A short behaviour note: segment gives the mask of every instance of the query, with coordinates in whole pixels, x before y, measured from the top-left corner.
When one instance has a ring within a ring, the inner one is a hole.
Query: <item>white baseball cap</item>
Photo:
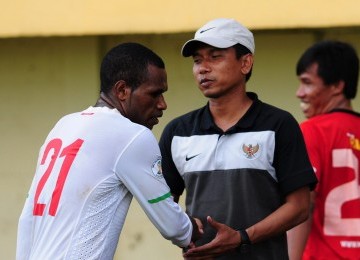
[[[253,34],[245,27],[234,19],[221,18],[210,21],[196,31],[194,39],[187,41],[183,46],[181,52],[184,57],[188,57],[192,55],[197,42],[202,42],[217,48],[228,48],[237,44],[241,44],[250,50],[250,52],[254,54],[255,50],[255,46]]]

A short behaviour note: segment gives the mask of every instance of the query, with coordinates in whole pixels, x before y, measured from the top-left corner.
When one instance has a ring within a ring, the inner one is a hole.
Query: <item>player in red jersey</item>
[[[296,93],[301,102],[301,109],[308,120],[301,124],[310,159],[317,175],[319,182],[312,196],[313,208],[312,217],[306,222],[298,226],[289,232],[289,250],[291,259],[328,259],[360,259],[360,184],[359,179],[360,169],[359,165],[360,157],[360,114],[354,111],[350,100],[355,98],[357,89],[359,66],[359,60],[355,49],[347,43],[336,41],[323,41],[313,45],[302,55],[297,64],[296,72],[300,81],[300,85]]]

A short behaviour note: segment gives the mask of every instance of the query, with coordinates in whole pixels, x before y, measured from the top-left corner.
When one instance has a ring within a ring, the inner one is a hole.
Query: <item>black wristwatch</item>
[[[250,251],[251,243],[251,242],[247,233],[245,229],[238,230],[239,233],[241,238],[241,242],[238,248],[238,250],[242,253],[248,253]]]

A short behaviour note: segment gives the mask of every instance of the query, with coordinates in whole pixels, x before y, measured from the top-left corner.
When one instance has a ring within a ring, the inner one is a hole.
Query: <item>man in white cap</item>
[[[205,106],[175,119],[167,125],[161,137],[160,146],[163,158],[163,173],[176,202],[186,188],[186,204],[187,212],[196,217],[208,220],[204,236],[184,253],[184,257],[190,259],[264,259],[288,259],[286,231],[305,220],[309,213],[309,196],[317,181],[308,158],[303,138],[297,122],[289,113],[260,101],[255,93],[246,92],[246,83],[249,79],[252,71],[255,47],[253,35],[249,30],[233,19],[217,19],[207,23],[197,31],[194,38],[185,43],[182,49],[182,56],[193,58],[193,73],[200,90],[209,101]]]

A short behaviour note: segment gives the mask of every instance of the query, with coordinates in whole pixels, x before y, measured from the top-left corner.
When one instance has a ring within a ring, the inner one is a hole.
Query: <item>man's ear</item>
[[[343,94],[344,89],[345,85],[345,82],[342,80],[340,80],[340,81],[334,84],[332,84],[332,87],[331,85],[333,92],[333,94],[336,95]]]
[[[253,55],[249,53],[250,54],[247,54],[241,57],[241,58],[243,62],[242,61],[242,66],[241,68],[244,74],[248,74],[251,69],[253,65],[254,59]]]
[[[123,101],[127,99],[130,95],[131,93],[131,89],[126,83],[124,80],[120,80],[116,82],[113,88],[113,93],[117,98],[118,100]]]

